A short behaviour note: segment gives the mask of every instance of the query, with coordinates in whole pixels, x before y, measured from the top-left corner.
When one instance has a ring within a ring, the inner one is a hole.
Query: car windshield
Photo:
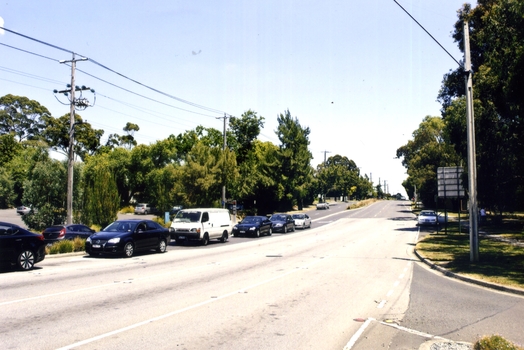
[[[174,219],[174,222],[200,222],[201,212],[197,211],[179,211]]]
[[[244,224],[257,223],[261,222],[261,218],[253,217],[247,217],[242,220],[243,225]]]
[[[420,216],[436,216],[436,213],[431,211],[422,211],[420,214]]]
[[[104,229],[103,231],[110,232],[130,232],[135,230],[137,223],[138,222],[120,221],[115,221]]]
[[[295,219],[304,219],[305,217],[305,215],[303,214],[294,214],[291,216]]]

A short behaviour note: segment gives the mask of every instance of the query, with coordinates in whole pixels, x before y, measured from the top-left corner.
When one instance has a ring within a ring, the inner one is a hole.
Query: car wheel
[[[256,229],[255,232],[254,236],[257,238],[261,237],[260,236],[260,232],[259,229]]]
[[[227,232],[224,232],[221,238],[220,237],[220,241],[221,243],[225,243],[227,241],[228,235],[227,237]]]
[[[295,232],[295,225],[293,225],[292,228],[292,232]]]
[[[270,227],[268,232],[268,236],[271,236],[272,234],[272,228]]]
[[[157,252],[160,253],[165,253],[167,249],[167,244],[165,240],[163,238],[159,243],[157,248]]]
[[[146,211],[148,210],[144,211],[144,215],[148,215],[148,211]]]
[[[18,255],[17,262],[17,266],[19,269],[27,271],[32,269],[35,263],[35,257],[32,251],[30,250],[24,250]]]
[[[201,242],[203,246],[207,246],[209,242],[209,237],[207,233],[206,233],[201,241]]]
[[[130,242],[129,242],[125,244],[124,249],[124,254],[126,258],[132,257],[134,253],[134,247],[132,243]]]

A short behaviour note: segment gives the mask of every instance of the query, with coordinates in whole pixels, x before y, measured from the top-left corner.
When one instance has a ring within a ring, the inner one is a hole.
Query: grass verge
[[[502,226],[498,228],[492,227],[488,230],[480,229],[487,234],[479,235],[479,262],[470,262],[470,248],[469,235],[458,232],[458,224],[454,228],[452,224],[448,229],[448,234],[436,234],[428,235],[418,242],[416,248],[420,254],[434,263],[455,273],[490,282],[524,289],[524,247],[514,244],[522,241],[524,237],[524,231],[521,226],[517,230],[513,224],[511,230]]]

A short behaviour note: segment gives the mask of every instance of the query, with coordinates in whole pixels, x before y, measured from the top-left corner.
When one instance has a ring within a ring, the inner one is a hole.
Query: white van
[[[210,239],[218,239],[223,243],[227,241],[232,229],[232,225],[230,215],[228,209],[210,208],[196,208],[194,209],[183,209],[179,211],[173,219],[170,228],[171,238],[175,240],[177,244],[182,244],[187,241],[196,240],[200,241],[202,245],[207,245]]]

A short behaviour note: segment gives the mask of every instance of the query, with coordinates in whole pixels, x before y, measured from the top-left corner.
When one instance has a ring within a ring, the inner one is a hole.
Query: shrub
[[[61,240],[63,241],[56,242],[50,247],[46,247],[46,253],[50,254],[54,254],[65,253],[73,252],[74,246],[73,241],[67,240]]]
[[[524,348],[518,346],[498,335],[494,335],[490,336],[483,337],[474,344],[474,350],[524,350]]]
[[[122,208],[120,211],[121,214],[134,214],[134,207],[132,206],[129,206]]]
[[[73,251],[76,252],[85,251],[85,239],[79,237],[75,237],[73,241]]]

